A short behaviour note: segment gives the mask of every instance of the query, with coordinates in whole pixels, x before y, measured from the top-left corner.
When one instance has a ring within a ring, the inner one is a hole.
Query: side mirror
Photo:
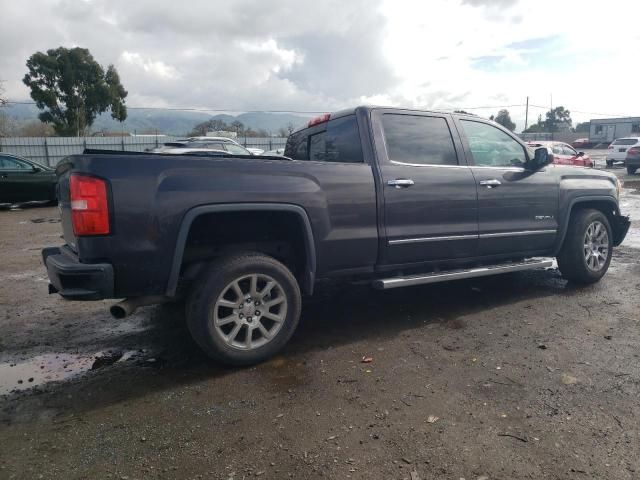
[[[578,155],[576,156],[581,157],[585,155],[584,152],[578,152]]]
[[[32,165],[32,173],[37,173],[43,170],[39,167],[34,165],[33,167]]]
[[[528,166],[530,170],[538,170],[551,163],[553,157],[549,155],[548,151],[546,147],[540,147],[535,150],[534,158],[531,159]]]

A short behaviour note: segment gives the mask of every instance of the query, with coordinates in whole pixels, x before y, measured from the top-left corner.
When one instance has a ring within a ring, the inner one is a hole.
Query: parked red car
[[[579,138],[572,142],[572,147],[576,149],[585,148],[589,148],[591,145],[589,138]]]
[[[554,164],[565,165],[571,165],[585,167],[594,167],[594,162],[589,156],[583,152],[577,152],[571,145],[562,142],[546,141],[532,141],[527,143],[531,148],[547,147],[549,154],[553,159],[552,161]]]

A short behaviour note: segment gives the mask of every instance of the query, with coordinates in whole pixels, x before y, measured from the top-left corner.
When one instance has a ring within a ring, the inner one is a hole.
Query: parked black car
[[[54,169],[24,158],[0,152],[0,203],[19,203],[33,201],[56,201],[56,190],[57,178]]]
[[[628,174],[631,175],[635,174],[640,167],[640,147],[636,146],[629,149],[626,156],[625,160],[625,164]]]
[[[196,342],[213,358],[232,364],[250,364],[266,359],[284,346],[298,325],[302,294],[312,295],[316,279],[350,279],[369,281],[375,288],[386,289],[551,266],[554,256],[564,277],[577,283],[596,283],[608,269],[614,247],[622,243],[630,224],[617,205],[621,184],[613,173],[551,164],[545,147],[532,151],[510,131],[477,116],[387,108],[361,107],[317,118],[289,136],[284,157],[202,157],[95,152],[71,156],[57,166],[65,246],[44,249],[43,256],[51,283],[50,290],[70,299],[129,298],[111,308],[112,314],[120,319],[138,306],[186,298],[187,324]]]

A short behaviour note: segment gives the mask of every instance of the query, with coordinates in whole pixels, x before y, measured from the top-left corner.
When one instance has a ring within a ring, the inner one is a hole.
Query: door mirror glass
[[[552,162],[552,158],[549,154],[547,147],[540,147],[535,150],[535,154],[528,164],[530,170],[538,170]]]

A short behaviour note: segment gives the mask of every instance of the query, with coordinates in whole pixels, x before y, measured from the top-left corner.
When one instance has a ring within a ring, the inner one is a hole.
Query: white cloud
[[[640,104],[633,95],[640,70],[636,63],[628,61],[640,44],[640,36],[635,26],[640,10],[640,3],[632,0],[610,0],[605,10],[592,8],[583,3],[548,0],[523,0],[519,2],[462,2],[439,0],[421,3],[394,0],[383,3],[383,12],[388,21],[389,36],[385,43],[385,53],[394,70],[403,81],[387,94],[389,99],[400,94],[408,104],[433,108],[482,106],[493,104],[492,98],[500,97],[502,105],[523,104],[528,95],[532,104],[547,106],[553,93],[554,102],[575,110],[632,115],[640,113]],[[453,104],[446,95],[429,95],[435,92],[469,93]],[[512,113],[522,127],[524,122],[524,107],[512,108]],[[574,120],[585,120],[594,115],[574,112]],[[532,108],[529,118],[535,118],[544,110]],[[497,112],[489,110],[477,110],[479,114],[487,115]],[[483,60],[491,65],[480,69]]]
[[[173,67],[159,60],[152,60],[148,58],[144,58],[141,54],[133,52],[125,51],[121,54],[121,59],[126,63],[142,70],[152,78],[167,79],[177,79],[181,77],[181,74]]]
[[[21,79],[26,72],[25,61],[30,54],[63,45],[88,47],[100,64],[114,63],[128,92],[129,105],[229,108],[234,110],[261,109],[332,110],[364,102],[434,108],[462,108],[524,104],[528,95],[532,104],[548,106],[551,93],[555,103],[573,110],[574,121],[593,117],[576,111],[640,115],[636,86],[640,70],[635,60],[640,40],[637,24],[640,8],[638,0],[611,0],[596,9],[583,2],[550,0],[361,0],[346,1],[254,0],[195,0],[177,11],[174,2],[155,0],[97,0],[79,3],[72,0],[36,0],[29,2],[5,2],[0,37],[0,71],[8,96],[19,101],[29,97]],[[524,122],[524,107],[511,107],[511,113],[520,128]],[[496,112],[496,108],[473,111],[486,116]],[[545,109],[531,108],[530,118],[534,118]],[[33,22],[33,11],[38,11],[43,22]]]

